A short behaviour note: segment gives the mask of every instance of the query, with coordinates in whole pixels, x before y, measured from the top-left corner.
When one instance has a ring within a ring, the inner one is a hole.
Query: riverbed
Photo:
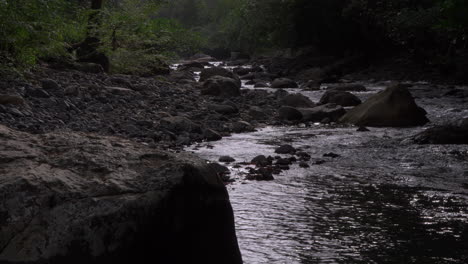
[[[408,138],[434,124],[439,124],[468,116],[468,103],[463,99],[441,96],[447,87],[438,87],[425,83],[414,83],[410,89],[418,104],[427,111],[432,124],[416,128],[372,128],[367,132],[357,132],[355,127],[338,125],[308,124],[278,127],[266,126],[252,133],[238,134],[224,138],[220,141],[197,144],[187,149],[208,160],[217,161],[220,156],[228,155],[236,159],[236,163],[227,165],[235,182],[228,185],[229,192],[235,215],[237,234],[245,264],[269,263],[468,263],[468,145],[414,145]],[[249,181],[244,178],[249,165],[234,165],[238,162],[248,162],[257,155],[275,156],[274,149],[282,144],[289,144],[311,155],[310,168],[300,168],[297,164],[276,176],[274,181]],[[354,93],[363,100],[387,86],[390,82],[369,82],[365,83],[369,91]],[[325,91],[303,91],[299,89],[286,89],[290,92],[301,92],[316,102]],[[323,157],[328,153],[335,153],[337,157]],[[244,89],[255,89],[245,85]]]

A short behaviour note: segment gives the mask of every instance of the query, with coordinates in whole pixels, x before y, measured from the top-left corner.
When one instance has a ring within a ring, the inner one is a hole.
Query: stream
[[[468,263],[468,145],[414,145],[407,138],[426,128],[369,128],[370,132],[357,132],[356,127],[316,124],[309,126],[303,125],[275,127],[270,126],[259,128],[256,132],[233,135],[216,142],[199,143],[186,149],[207,160],[217,161],[220,156],[228,155],[240,162],[249,161],[257,155],[276,156],[273,149],[283,144],[289,144],[311,155],[310,168],[301,168],[296,164],[276,177],[274,181],[247,181],[245,177],[248,165],[236,166],[230,163],[231,177],[237,181],[227,186],[234,211],[238,239],[244,262],[248,264],[265,263],[454,263]],[[415,83],[410,89],[418,104],[427,111],[432,124],[439,124],[468,116],[468,103],[463,99],[443,97],[438,89],[445,89],[426,83]],[[353,93],[363,100],[386,87],[389,83],[368,81],[365,85],[369,91]],[[291,92],[299,92],[317,102],[325,91],[303,91],[299,89],[286,89]],[[336,153],[338,157],[323,157],[327,153]],[[255,89],[244,84],[244,89]]]

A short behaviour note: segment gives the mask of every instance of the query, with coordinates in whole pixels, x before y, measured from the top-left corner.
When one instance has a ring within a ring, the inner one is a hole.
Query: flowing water
[[[222,155],[232,156],[237,162],[248,161],[258,155],[273,155],[276,146],[287,143],[312,155],[309,168],[300,168],[295,164],[269,182],[245,181],[246,166],[230,166],[235,183],[228,185],[234,211],[238,238],[245,264],[267,263],[468,263],[468,145],[413,145],[406,139],[425,128],[371,128],[371,132],[356,132],[356,128],[321,125],[317,124],[312,126],[276,127],[265,127],[253,133],[232,135],[217,142],[204,143],[188,148],[203,158],[215,161]],[[417,99],[417,103],[428,111],[428,116],[435,124],[468,116],[468,103],[462,99],[450,99],[438,96],[439,92],[429,85],[421,83],[411,90]],[[356,94],[363,99],[383,88],[385,84],[366,84],[370,91]],[[302,92],[317,102],[324,91]],[[324,157],[323,154],[332,152],[341,156],[335,158]]]

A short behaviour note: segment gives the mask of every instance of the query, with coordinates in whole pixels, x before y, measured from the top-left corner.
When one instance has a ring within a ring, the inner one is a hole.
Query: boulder
[[[255,131],[254,127],[249,123],[245,121],[237,121],[232,124],[231,129],[234,133],[238,133],[251,132]]]
[[[321,105],[331,103],[343,106],[344,107],[351,106],[355,106],[361,104],[362,102],[358,97],[348,92],[344,91],[334,90],[330,90],[325,93],[321,98],[318,104]]]
[[[290,79],[286,78],[278,78],[274,80],[271,85],[271,88],[298,88],[298,84],[294,81]]]
[[[259,155],[252,159],[250,163],[255,165],[263,167],[264,166],[271,165],[272,162],[265,156],[263,155]]]
[[[219,162],[230,163],[235,161],[235,159],[229,156],[222,156],[219,158]]]
[[[286,106],[284,106],[279,109],[279,118],[283,120],[292,121],[297,121],[302,119],[303,118],[303,114],[297,109],[292,107]]]
[[[451,124],[432,127],[414,136],[412,139],[415,143],[422,144],[468,144],[468,117],[455,124]]]
[[[334,104],[326,104],[322,105],[312,108],[302,108],[298,109],[302,115],[302,122],[321,122],[327,120],[329,121],[325,123],[338,121],[340,117],[342,117],[346,112],[344,108],[338,105]]]
[[[269,87],[267,83],[263,82],[257,82],[254,84],[254,88],[265,88]]]
[[[42,89],[47,90],[56,90],[60,89],[60,87],[56,81],[51,79],[45,79],[41,80]]]
[[[251,106],[248,112],[249,116],[253,118],[251,119],[258,120],[263,120],[267,119],[267,115],[266,114],[260,107],[256,106]]]
[[[293,154],[297,151],[296,150],[293,146],[289,145],[285,144],[287,145],[283,145],[275,149],[275,153],[280,154]]]
[[[221,67],[213,67],[211,68],[206,68],[201,71],[200,76],[200,82],[203,82],[215,76],[220,76],[233,79],[237,84],[240,88],[241,82],[238,76],[229,70]]]
[[[419,126],[425,124],[430,121],[426,118],[426,111],[418,106],[415,102],[411,94],[405,86],[397,85],[388,88],[385,90],[371,97],[365,102],[351,110],[339,120],[341,122],[354,124],[358,126],[383,127],[402,127]]]
[[[106,137],[81,133],[60,133],[36,135],[19,132],[0,126],[1,197],[0,208],[0,263],[68,263],[75,264],[88,263],[92,264],[105,263],[223,263],[238,264],[242,263],[234,228],[234,219],[226,188],[214,169],[204,161],[188,154],[177,154],[156,150],[145,145],[114,137]]]
[[[204,82],[203,87],[201,93],[203,95],[209,95],[225,97],[229,97],[240,96],[240,87],[235,80],[230,78],[219,76],[214,76]]]
[[[303,107],[301,108],[315,107],[315,104],[307,97],[301,94],[290,94],[281,99],[281,105],[295,107]]]

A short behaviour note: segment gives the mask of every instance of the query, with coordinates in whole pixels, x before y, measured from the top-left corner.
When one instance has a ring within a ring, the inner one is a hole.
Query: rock
[[[369,98],[367,101],[351,110],[340,119],[340,122],[354,124],[358,126],[385,127],[403,127],[418,126],[426,124],[429,120],[427,119],[425,110],[417,106],[413,98],[408,89],[400,85],[396,85],[388,88],[385,90]]]
[[[163,128],[165,128],[174,133],[179,134],[184,132],[197,133],[201,133],[201,127],[197,124],[188,119],[189,118],[178,116],[174,117],[170,116],[172,117],[166,117],[161,119],[160,124]]]
[[[249,116],[250,116],[255,120],[263,120],[267,119],[267,116],[263,110],[259,107],[255,106],[251,106],[248,112]]]
[[[277,99],[282,99],[290,94],[285,90],[283,89],[279,89],[275,91],[274,94]]]
[[[298,84],[292,80],[287,78],[278,78],[274,80],[271,85],[271,88],[298,88]]]
[[[30,97],[41,98],[49,98],[50,96],[50,94],[45,91],[45,90],[37,88],[27,88],[26,91],[26,96]]]
[[[202,95],[209,95],[227,97],[231,97],[240,96],[240,86],[236,82],[236,81],[230,78],[219,76],[214,76],[204,82],[202,92],[201,90]]]
[[[459,122],[459,124],[453,124],[437,126],[429,128],[422,132],[412,137],[413,141],[418,144],[468,144],[468,118],[465,119]]]
[[[205,129],[203,132],[203,134],[204,138],[208,141],[217,141],[222,139],[222,136],[218,133],[215,131],[211,129]]]
[[[189,61],[179,65],[177,68],[179,69],[177,70],[182,70],[186,69],[195,68],[204,69],[204,66],[208,64],[207,63],[203,63],[199,61],[193,60],[195,61]]]
[[[195,81],[195,76],[192,72],[184,70],[178,70],[176,71],[171,71],[170,76],[170,78],[176,81],[188,80],[189,81]]]
[[[339,156],[341,155],[337,154],[330,152],[331,153],[327,153],[323,155],[323,157],[327,157],[334,158],[341,157]]]
[[[322,105],[312,108],[302,108],[298,109],[302,115],[302,121],[305,122],[320,122],[325,119],[329,119],[329,121],[334,122],[336,121],[346,113],[346,112],[343,107],[339,106],[335,104],[324,104],[326,105]]]
[[[269,87],[267,83],[263,82],[258,82],[254,84],[254,88],[265,88]]]
[[[282,99],[280,103],[285,106],[295,107],[296,108],[300,107],[305,108],[315,107],[315,104],[307,97],[301,94],[290,94],[288,95]]]
[[[302,88],[300,89],[311,91],[316,91],[320,90],[320,82],[314,81],[308,81],[299,87]]]
[[[245,121],[237,121],[232,124],[232,128],[231,129],[234,133],[238,133],[251,132],[255,131],[254,127],[249,123]]]
[[[303,114],[297,109],[292,107],[286,106],[284,106],[279,109],[279,118],[283,120],[292,121],[297,121],[302,119],[303,118]]]
[[[275,153],[280,154],[293,154],[297,151],[296,150],[293,146],[289,145],[283,145],[275,149]]]
[[[24,98],[20,96],[16,95],[12,95],[0,94],[0,105],[9,105],[7,104],[16,105],[23,105],[25,102]]]
[[[271,165],[271,161],[264,156],[265,155],[260,155],[258,156],[257,156],[251,160],[251,163],[256,165],[260,167],[264,166]]]
[[[358,84],[331,84],[327,86],[328,91],[329,90],[342,91],[353,91],[357,92],[362,91],[367,91],[366,87],[362,85]]]
[[[200,82],[203,82],[215,76],[219,76],[229,78],[234,80],[236,84],[240,87],[241,86],[241,82],[238,76],[232,72],[224,68],[220,67],[214,67],[210,68],[206,68],[201,71],[200,76]]]
[[[321,105],[331,103],[343,106],[344,107],[351,106],[355,106],[361,104],[362,102],[358,97],[348,92],[344,91],[334,90],[330,90],[325,93],[320,100],[318,104]]]
[[[201,62],[207,62],[216,61],[217,59],[209,55],[201,53],[198,53],[190,57],[191,60]]]
[[[60,87],[57,83],[57,82],[51,79],[43,79],[42,81],[41,79],[42,88],[45,90],[56,90],[60,89]]]
[[[235,159],[229,156],[222,156],[219,158],[219,162],[230,163],[235,161]]]
[[[230,105],[220,104],[212,104],[208,106],[209,109],[221,114],[226,115],[235,114],[239,112],[239,111],[237,108]]]
[[[361,126],[355,131],[360,132],[368,132],[371,131],[367,128],[363,126]]]
[[[233,69],[233,72],[240,76],[245,75],[251,72],[251,69],[249,68],[237,67]]]
[[[280,165],[291,165],[292,162],[288,159],[284,158],[279,158],[281,159],[276,160],[275,164]]]
[[[299,167],[304,168],[309,168],[310,167],[308,163],[303,161],[299,163]]]
[[[0,126],[0,154],[2,180],[0,184],[1,201],[0,206],[0,263],[89,263],[93,264],[104,263],[221,263],[238,264],[242,263],[234,228],[234,219],[226,188],[217,173],[202,160],[188,154],[175,154],[158,150],[116,137],[106,137],[81,133],[60,133],[35,135],[19,132]],[[214,251],[203,255],[208,249]]]
[[[266,168],[262,167],[257,170],[257,174],[258,173],[260,177],[257,177],[256,180],[266,181],[270,181],[274,180],[271,169]]]

